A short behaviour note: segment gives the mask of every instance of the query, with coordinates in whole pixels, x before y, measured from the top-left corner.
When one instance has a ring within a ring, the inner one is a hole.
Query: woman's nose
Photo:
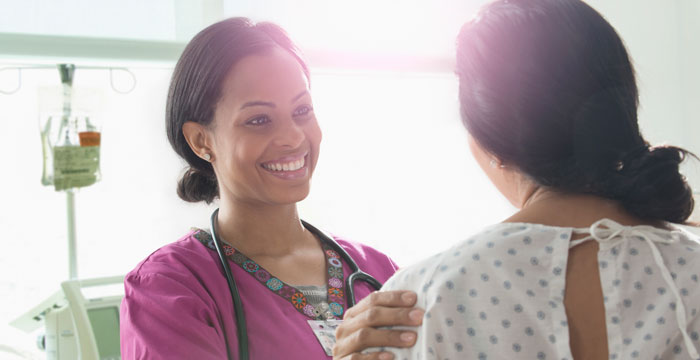
[[[285,122],[283,127],[281,125],[277,132],[275,140],[276,145],[283,147],[296,148],[302,144],[306,137],[303,127],[298,124],[293,120],[290,119],[290,121]]]

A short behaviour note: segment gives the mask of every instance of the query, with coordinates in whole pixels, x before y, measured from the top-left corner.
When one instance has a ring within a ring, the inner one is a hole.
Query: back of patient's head
[[[679,172],[679,165],[688,154],[685,150],[674,147],[650,147],[640,133],[637,117],[638,95],[634,70],[622,41],[614,29],[599,13],[580,0],[500,0],[485,6],[473,20],[464,25],[458,37],[457,66],[462,119],[470,134],[483,149],[497,157],[506,165],[516,168],[540,185],[566,192],[591,194],[619,201],[627,211],[643,219],[660,220],[682,223],[690,216],[693,208],[692,193],[685,179]]]

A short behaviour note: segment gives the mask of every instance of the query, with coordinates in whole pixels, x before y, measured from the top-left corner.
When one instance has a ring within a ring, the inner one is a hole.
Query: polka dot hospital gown
[[[386,349],[394,352],[396,359],[571,359],[567,321],[563,300],[569,249],[584,241],[599,241],[598,261],[605,308],[610,359],[698,359],[697,350],[700,346],[700,243],[698,237],[680,229],[672,231],[645,226],[625,227],[605,218],[588,229],[575,229],[532,224],[506,223],[493,226],[446,251],[400,271],[385,284],[385,289],[411,289],[418,292],[418,305],[426,309],[423,325],[419,328],[416,346],[410,349]],[[579,233],[588,234],[584,239],[571,241],[572,236]]]

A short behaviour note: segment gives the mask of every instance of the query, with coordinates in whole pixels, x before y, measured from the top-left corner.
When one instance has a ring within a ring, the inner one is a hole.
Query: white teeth
[[[301,158],[301,159],[287,163],[281,164],[282,163],[267,164],[263,164],[263,167],[269,170],[274,171],[295,171],[300,169],[304,167],[305,163],[305,158]]]

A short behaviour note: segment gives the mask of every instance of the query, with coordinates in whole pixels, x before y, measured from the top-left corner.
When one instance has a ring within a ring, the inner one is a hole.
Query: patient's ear
[[[188,121],[183,124],[182,128],[183,134],[187,142],[194,153],[201,158],[209,161],[213,160],[214,155],[213,150],[211,135],[204,126],[198,123],[190,121]]]
[[[487,151],[469,134],[468,140],[471,153],[482,170],[487,176],[492,183],[499,191],[511,204],[517,208],[521,208],[523,203],[522,194],[525,177],[520,173],[516,167],[506,164],[497,156]]]

